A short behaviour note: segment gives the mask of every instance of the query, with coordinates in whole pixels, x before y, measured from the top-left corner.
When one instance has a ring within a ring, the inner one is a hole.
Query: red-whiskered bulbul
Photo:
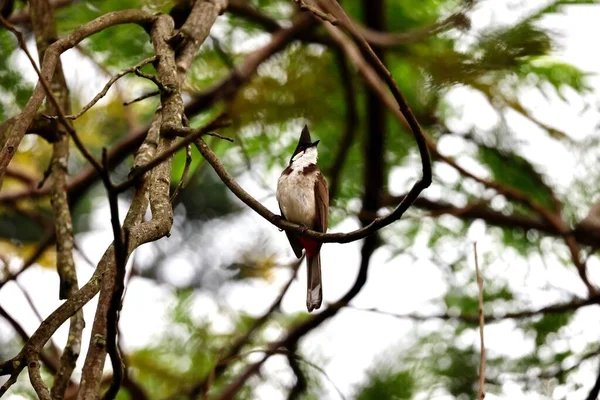
[[[319,140],[312,142],[306,125],[302,132],[297,146],[291,158],[288,166],[281,175],[278,181],[276,197],[283,217],[288,220],[319,232],[326,232],[328,224],[329,196],[327,182],[316,165],[318,153],[317,148]],[[309,312],[319,308],[322,302],[322,288],[320,254],[321,243],[311,239],[286,231],[287,236],[296,257],[301,258],[303,248],[306,252],[307,264],[307,307]]]

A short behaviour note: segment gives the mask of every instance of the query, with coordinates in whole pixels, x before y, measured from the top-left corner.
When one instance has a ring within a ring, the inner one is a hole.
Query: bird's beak
[[[311,147],[317,146],[319,144],[320,140],[318,140],[314,142],[311,144]]]

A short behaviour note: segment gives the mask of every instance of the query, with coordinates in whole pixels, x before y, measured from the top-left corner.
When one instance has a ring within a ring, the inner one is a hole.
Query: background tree
[[[472,242],[479,241],[487,341],[485,391],[506,398],[596,398],[599,389],[597,303],[599,227],[595,220],[598,186],[597,99],[590,76],[556,56],[560,39],[549,22],[573,8],[598,9],[594,1],[556,0],[513,4],[513,19],[497,22],[480,18],[506,7],[490,0],[347,0],[337,3],[327,0],[66,1],[31,0],[27,3],[0,1],[0,248],[1,394],[37,398],[308,398],[476,398],[480,376],[479,307]],[[292,258],[281,229],[303,230],[275,217],[274,186],[305,122],[320,141],[319,163],[330,184],[330,234],[302,233],[331,243],[323,246],[325,305],[319,314],[307,315],[303,308],[304,265]],[[585,133],[540,117],[539,106],[556,106],[593,122]],[[384,333],[389,343],[376,347]],[[342,368],[334,360],[351,360]]]

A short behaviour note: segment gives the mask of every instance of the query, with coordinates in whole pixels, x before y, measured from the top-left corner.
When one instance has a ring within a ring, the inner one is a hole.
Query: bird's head
[[[298,162],[309,163],[316,164],[317,156],[317,146],[320,140],[312,142],[307,126],[305,125],[302,131],[299,141],[295,150],[290,160],[289,165],[292,165]]]

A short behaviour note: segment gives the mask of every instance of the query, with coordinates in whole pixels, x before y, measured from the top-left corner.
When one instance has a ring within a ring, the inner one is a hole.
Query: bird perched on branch
[[[317,147],[319,140],[312,142],[307,126],[304,126],[297,146],[291,158],[288,166],[281,175],[278,181],[276,197],[283,217],[289,221],[302,225],[309,229],[325,233],[328,225],[329,196],[327,183],[316,164],[318,154]],[[322,286],[320,256],[321,243],[312,239],[291,232],[285,231],[296,257],[301,258],[303,248],[306,252],[307,264],[307,308],[309,312],[319,308],[322,302]]]

